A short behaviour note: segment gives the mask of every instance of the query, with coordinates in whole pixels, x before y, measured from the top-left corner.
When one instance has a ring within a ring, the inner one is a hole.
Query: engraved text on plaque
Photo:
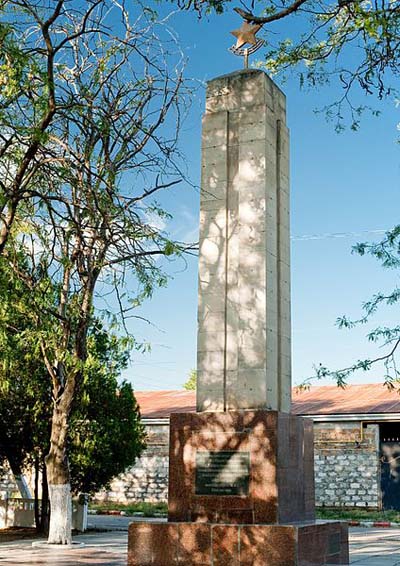
[[[250,453],[241,451],[197,451],[196,459],[195,495],[248,495],[249,491],[250,465]]]

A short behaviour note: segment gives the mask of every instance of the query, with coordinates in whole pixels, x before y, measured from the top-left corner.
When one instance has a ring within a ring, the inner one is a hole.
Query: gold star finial
[[[256,37],[256,33],[261,29],[262,25],[252,25],[245,21],[240,28],[231,32],[230,33],[236,37],[237,41],[234,49],[239,49],[247,43],[251,45],[256,45],[257,41]]]

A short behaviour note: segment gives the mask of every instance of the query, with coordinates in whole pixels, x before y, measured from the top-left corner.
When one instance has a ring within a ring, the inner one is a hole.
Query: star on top
[[[253,45],[257,44],[257,40],[255,36],[262,26],[260,25],[252,25],[245,21],[240,28],[229,33],[235,36],[237,40],[235,48],[238,49],[247,43]]]

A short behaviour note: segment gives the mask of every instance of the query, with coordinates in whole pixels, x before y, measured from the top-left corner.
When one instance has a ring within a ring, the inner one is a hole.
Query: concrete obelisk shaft
[[[203,120],[199,277],[197,411],[211,411],[243,409],[269,409],[289,412],[291,396],[289,192],[288,131],[286,127],[285,96],[263,71],[245,70],[211,80],[208,84],[206,110]]]

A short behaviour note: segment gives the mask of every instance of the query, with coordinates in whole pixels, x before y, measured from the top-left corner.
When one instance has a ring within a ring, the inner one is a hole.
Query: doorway
[[[400,422],[394,423],[384,423],[380,424],[380,458],[381,480],[382,506],[383,510],[400,510]]]

